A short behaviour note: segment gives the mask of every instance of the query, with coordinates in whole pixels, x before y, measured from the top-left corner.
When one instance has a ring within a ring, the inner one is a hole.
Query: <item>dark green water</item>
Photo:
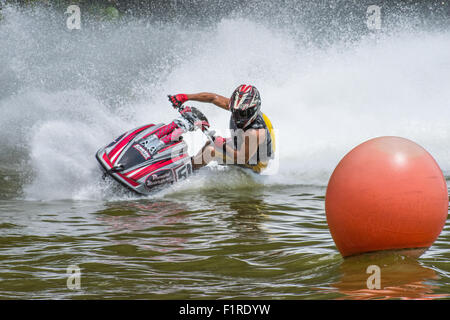
[[[291,186],[265,186],[256,184],[250,187],[198,189],[194,192],[175,191],[157,199],[138,199],[122,201],[42,201],[0,200],[0,298],[42,299],[314,299],[409,298],[447,298],[450,291],[450,226],[449,222],[433,246],[417,260],[397,253],[382,253],[342,259],[335,246],[328,229],[324,209],[325,187],[295,185]],[[368,290],[366,268],[375,264],[381,268],[381,290]],[[75,265],[81,269],[80,282],[81,288],[72,290],[67,287],[67,267]]]

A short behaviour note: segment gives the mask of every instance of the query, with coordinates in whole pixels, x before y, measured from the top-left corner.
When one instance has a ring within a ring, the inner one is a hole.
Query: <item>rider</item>
[[[213,139],[214,143],[208,142],[197,155],[192,158],[192,163],[194,170],[206,165],[213,160],[228,164],[235,164],[249,168],[258,173],[267,167],[269,160],[274,157],[275,144],[275,140],[272,126],[269,119],[261,111],[261,101],[259,92],[254,86],[248,85],[241,85],[235,89],[230,98],[227,98],[217,94],[204,92],[195,94],[177,94],[172,96],[168,96],[170,101],[174,107],[179,107],[185,102],[189,100],[212,103],[219,107],[232,112],[230,122],[231,138],[226,139],[217,135]]]

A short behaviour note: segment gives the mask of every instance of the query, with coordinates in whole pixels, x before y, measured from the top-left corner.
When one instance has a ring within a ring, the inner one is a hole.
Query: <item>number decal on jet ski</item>
[[[179,168],[175,169],[176,170],[176,174],[177,180],[179,180],[186,179],[188,175],[189,175],[192,173],[192,169],[191,164],[187,163],[189,164],[184,165]]]

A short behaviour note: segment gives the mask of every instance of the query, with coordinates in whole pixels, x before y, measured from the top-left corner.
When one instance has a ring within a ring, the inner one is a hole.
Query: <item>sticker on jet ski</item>
[[[150,174],[147,178],[145,182],[145,186],[150,190],[155,188],[155,187],[174,182],[174,177],[173,173],[171,169],[164,169],[166,170],[161,170],[155,173]]]
[[[140,153],[145,160],[147,160],[152,157],[151,156],[149,152],[140,144],[136,144],[132,146]]]

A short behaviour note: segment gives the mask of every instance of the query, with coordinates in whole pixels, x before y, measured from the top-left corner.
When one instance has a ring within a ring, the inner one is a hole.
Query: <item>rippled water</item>
[[[59,298],[182,299],[230,299],[234,298],[319,299],[408,298],[445,298],[450,291],[450,271],[449,260],[450,226],[449,222],[435,244],[418,260],[396,253],[381,253],[342,259],[335,246],[329,232],[324,211],[325,187],[301,185],[282,186],[276,185],[268,186],[255,184],[250,187],[220,188],[205,188],[194,191],[176,190],[157,198],[114,201],[36,201],[0,200],[1,223],[0,228],[0,298]],[[366,268],[373,264],[381,266],[381,290],[368,290]],[[67,288],[67,267],[75,265],[81,269],[81,289],[72,291]]]

